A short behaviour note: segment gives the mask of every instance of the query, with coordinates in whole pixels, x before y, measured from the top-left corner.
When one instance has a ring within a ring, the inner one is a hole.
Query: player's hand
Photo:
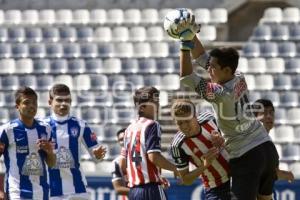
[[[214,160],[219,156],[219,152],[218,148],[214,147],[212,147],[212,148],[208,150],[208,152],[204,154],[201,158],[203,162],[204,166],[205,167],[209,167],[213,161]]]
[[[224,148],[225,140],[218,131],[214,131],[213,133],[212,131],[211,138],[211,139],[213,146],[219,149],[220,149]]]
[[[98,147],[93,149],[93,153],[96,159],[101,160],[104,158],[107,151],[105,147],[101,146]]]
[[[290,183],[292,183],[294,180],[294,174],[290,171],[281,170],[277,170],[277,175],[279,180],[285,180],[289,182]]]
[[[53,154],[53,147],[52,142],[49,141],[44,139],[38,139],[37,142],[37,146],[39,150],[43,150],[44,151],[48,154]]]
[[[162,183],[163,190],[164,189],[168,189],[170,187],[170,183],[167,178],[163,177],[161,177]]]

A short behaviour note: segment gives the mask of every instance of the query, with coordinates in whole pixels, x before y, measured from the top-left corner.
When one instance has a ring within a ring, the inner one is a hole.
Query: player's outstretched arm
[[[278,169],[276,171],[278,179],[279,180],[285,180],[291,183],[292,182],[294,181],[294,175],[291,171],[287,171]]]
[[[163,156],[162,156],[160,152],[150,152],[152,153],[148,153],[148,157],[151,162],[157,166],[163,169],[164,169],[175,172],[176,174],[177,172],[177,170],[175,165],[169,161]]]
[[[99,146],[97,147],[92,150],[94,157],[98,160],[102,160],[104,158],[107,151],[105,147],[101,146]]]

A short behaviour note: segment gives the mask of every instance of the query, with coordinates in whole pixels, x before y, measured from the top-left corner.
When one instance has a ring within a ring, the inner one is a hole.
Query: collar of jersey
[[[20,125],[25,127],[27,129],[32,129],[36,128],[36,122],[35,118],[31,127],[26,126],[18,117],[17,121]]]
[[[70,115],[63,116],[63,117],[55,115],[56,114],[52,114],[51,117],[53,120],[60,124],[64,124],[70,117]]]

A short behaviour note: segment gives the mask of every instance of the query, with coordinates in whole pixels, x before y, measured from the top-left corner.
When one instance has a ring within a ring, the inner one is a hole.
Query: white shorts
[[[50,197],[50,200],[90,200],[90,197],[88,193],[80,193],[78,194],[74,194],[59,196],[54,197]]]

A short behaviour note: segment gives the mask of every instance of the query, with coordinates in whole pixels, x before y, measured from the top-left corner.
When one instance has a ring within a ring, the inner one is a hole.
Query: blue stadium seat
[[[19,86],[19,81],[18,76],[12,75],[8,75],[10,76],[4,76],[1,78],[1,82],[2,90],[16,90]],[[14,100],[13,101],[14,103]]]
[[[282,57],[295,57],[297,55],[297,51],[295,43],[291,42],[282,42],[284,43],[280,43],[278,46],[279,55]]]
[[[113,105],[117,107],[132,107],[133,105],[133,96],[132,91],[114,91],[112,95],[113,99]]]
[[[0,27],[0,42],[6,42],[8,40],[9,36],[8,37],[8,32],[7,28],[3,27]]]
[[[291,89],[292,85],[292,81],[290,76],[288,75],[281,74],[274,77],[274,89],[279,90],[287,90]]]
[[[42,31],[43,33],[43,40],[45,41],[54,42],[58,42],[56,41],[60,40],[60,34],[58,28],[54,27],[53,27],[47,26],[49,27],[44,27]]]
[[[85,61],[86,67],[85,65],[86,71],[86,73],[99,73],[101,72],[103,67],[103,63],[102,60],[97,58],[98,59],[89,59]]]
[[[24,58],[28,57],[29,53],[29,51],[28,44],[24,43],[16,43],[12,45],[12,56],[16,58]]]
[[[288,119],[287,121],[287,114],[285,109],[283,108],[277,108],[275,114],[275,123],[278,124],[283,124],[287,123]]]
[[[131,88],[130,86],[129,90],[132,91],[141,87],[144,86],[144,79],[142,75],[135,74],[133,75],[126,76],[126,79],[129,84],[130,82]]]
[[[80,44],[81,53],[81,57],[88,58],[94,58],[98,56],[98,48],[96,44],[92,43],[83,43],[85,44]]]
[[[276,57],[278,54],[278,47],[277,43],[273,42],[264,42],[266,43],[261,43],[260,46],[260,55],[264,57]]]
[[[113,56],[114,50],[114,45],[111,43],[99,43],[98,46],[98,55],[101,57],[109,57]]]
[[[173,59],[169,58],[165,58],[157,60],[157,72],[162,73],[172,73],[176,72],[174,64]]]
[[[38,60],[34,60],[33,69],[34,73],[49,73],[51,70],[50,61],[47,59],[36,59]]]
[[[300,39],[300,24],[291,24],[289,27],[289,40],[292,41],[299,41]]]
[[[289,59],[285,59],[286,63],[285,64],[285,68],[286,72],[291,73],[300,73],[300,58],[291,58]]]
[[[15,101],[14,92],[12,91],[6,91],[4,94],[5,101],[5,105],[8,107],[14,107],[15,105]],[[10,119],[18,118],[19,116],[17,115],[19,115],[18,111],[14,108],[13,109],[9,109],[9,114],[11,118]],[[15,114],[16,112],[16,116]]]
[[[125,76],[121,75],[112,75],[108,77],[108,80],[109,86],[113,91],[118,90],[125,90],[126,88],[126,84],[127,82]]]
[[[126,125],[131,123],[132,121],[136,119],[136,115],[135,111],[133,107],[129,107],[131,108],[115,108],[114,111],[116,112],[117,118],[117,122],[120,123],[125,123]],[[132,103],[132,100],[131,101]]]
[[[54,79],[52,75],[42,75],[37,76],[37,89],[40,90],[44,90],[48,91],[52,86],[54,82]]]
[[[148,58],[150,59],[140,59],[139,62],[139,73],[153,73],[157,72],[156,60],[152,58]]]
[[[63,56],[64,52],[62,44],[58,43],[50,43],[46,44],[46,47],[47,57],[52,58],[59,58]]]
[[[85,61],[82,59],[71,59],[73,60],[69,60],[68,63],[68,73],[74,74],[78,74],[85,73]]]
[[[249,42],[245,44],[242,51],[243,52],[242,55],[246,57],[256,57],[260,56],[260,50],[259,43],[253,42]]]
[[[282,151],[282,160],[286,160],[288,161],[295,160],[299,160],[300,158],[300,146],[296,144],[287,144],[283,146]]]
[[[105,91],[101,91],[100,95],[95,95],[95,105],[98,106],[104,106],[109,107],[113,105],[113,100],[111,92]]]
[[[69,58],[76,58],[80,56],[81,54],[80,49],[80,45],[77,43],[66,43],[64,44],[63,45],[64,53],[64,57]]]
[[[278,25],[272,27],[272,40],[288,40],[289,36],[289,29],[287,25],[278,24]]]
[[[259,25],[256,27],[255,28],[251,38],[253,40],[270,40],[272,36],[271,27],[269,25],[261,24],[263,25]]]
[[[293,89],[298,90],[300,90],[300,75],[297,75],[293,77],[292,81]]]
[[[19,85],[23,86],[27,86],[33,88],[31,89],[36,89],[37,87],[37,79],[36,79],[37,77],[33,75],[28,75],[24,76],[25,75],[19,77]]]
[[[2,124],[6,123],[10,120],[9,116],[9,112],[6,108],[2,108],[0,111],[0,123]]]
[[[24,28],[20,27],[12,27],[14,28],[9,28],[8,33],[9,37],[9,41],[14,42],[23,42],[25,39],[25,32]]]
[[[105,90],[109,89],[108,79],[106,75],[102,74],[92,74],[94,75],[90,75],[91,85],[91,89],[98,90]]]
[[[77,40],[77,32],[75,28],[74,27],[70,27],[67,26],[63,27],[62,27],[59,29],[60,33],[60,39],[66,41],[73,42]]]
[[[93,41],[93,37],[94,33],[92,28],[90,27],[79,27],[77,30],[77,39],[81,41],[85,41],[89,42]]]
[[[51,73],[59,73],[57,74],[66,73],[68,70],[68,64],[66,59],[54,59],[56,60],[51,60]]]
[[[31,58],[44,58],[46,55],[46,48],[44,44],[45,43],[32,43],[30,44],[29,45],[29,54]]]
[[[144,82],[145,86],[152,86],[158,88],[156,89],[161,89],[162,80],[161,76],[157,75],[152,74],[154,75],[149,75],[144,77]]]
[[[116,141],[117,136],[116,135],[116,134],[122,127],[118,125],[106,125],[104,128],[103,134],[100,140],[103,141]]]
[[[122,72],[125,73],[137,73],[139,70],[139,64],[137,59],[133,58],[125,58],[127,59],[123,59],[122,62]]]
[[[274,106],[276,107],[280,105],[280,96],[278,92],[276,91],[265,91],[267,92],[263,92],[261,95],[262,98],[271,100]]]
[[[298,100],[298,94],[297,92],[287,91],[285,93],[281,95],[281,104],[279,105],[283,106],[290,107],[295,107],[299,105]]]
[[[82,108],[81,111],[82,118],[86,120],[88,123],[97,124],[102,122],[100,115],[100,110],[94,107],[88,107],[86,108]]]
[[[169,56],[172,57],[178,57],[178,56],[180,52],[180,43],[176,42],[172,41],[174,42],[170,42],[169,45]]]
[[[27,27],[26,30],[26,41],[31,42],[41,42],[43,38],[42,31],[40,28],[36,27]]]
[[[8,58],[12,56],[12,54],[11,56],[12,52],[11,45],[8,43],[0,43],[0,58]]]

